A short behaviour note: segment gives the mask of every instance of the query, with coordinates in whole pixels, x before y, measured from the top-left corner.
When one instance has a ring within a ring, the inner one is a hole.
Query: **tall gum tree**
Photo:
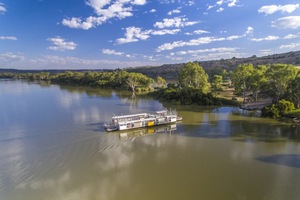
[[[278,101],[287,91],[287,90],[289,83],[295,79],[297,75],[298,70],[293,65],[283,64],[276,64],[271,66],[267,69],[266,73],[268,80],[268,85],[271,92],[271,96],[272,96],[274,100]]]
[[[235,88],[235,92],[238,94],[242,94],[243,96],[244,101],[245,99],[246,93],[250,91],[250,80],[254,70],[254,68],[252,64],[242,64],[244,65],[239,65],[233,72],[231,76],[231,79],[233,83]]]
[[[197,89],[201,89],[204,93],[205,92],[208,90],[209,85],[208,80],[208,76],[207,74],[201,66],[196,62],[190,62],[186,64],[185,64],[182,70],[179,72],[178,77],[181,87],[189,87]]]

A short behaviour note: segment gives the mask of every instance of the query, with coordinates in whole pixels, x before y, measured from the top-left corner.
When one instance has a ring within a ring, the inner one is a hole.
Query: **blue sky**
[[[300,50],[300,0],[169,0],[27,0],[0,0],[0,68],[31,69],[108,69],[176,63],[195,61],[214,60],[223,58],[260,56]]]

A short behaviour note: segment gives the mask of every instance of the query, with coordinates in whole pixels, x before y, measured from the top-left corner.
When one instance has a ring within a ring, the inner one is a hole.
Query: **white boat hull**
[[[168,111],[159,111],[154,114],[141,113],[141,114],[130,115],[116,116],[112,118],[112,123],[106,124],[105,126],[105,130],[109,132],[112,131],[119,131],[132,129],[139,128],[149,127],[153,126],[164,125],[174,123],[181,120],[182,118],[173,113],[168,113]]]

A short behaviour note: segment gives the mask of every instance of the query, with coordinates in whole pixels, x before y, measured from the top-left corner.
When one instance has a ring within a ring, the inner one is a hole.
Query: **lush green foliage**
[[[160,76],[157,76],[156,81],[158,87],[165,87],[167,83],[165,79]]]
[[[268,81],[267,88],[269,92],[269,94],[273,99],[277,101],[282,98],[285,97],[289,83],[295,79],[298,71],[295,67],[291,65],[281,64],[277,64],[269,67],[268,68],[266,72],[266,76]]]
[[[221,91],[222,89],[223,77],[220,75],[214,75],[211,80],[211,89],[214,91]]]
[[[199,89],[203,92],[206,92],[208,89],[209,85],[208,80],[208,76],[201,66],[196,62],[192,63],[193,62],[188,62],[179,73],[178,78],[179,76],[179,84],[184,88],[191,87],[189,88]]]
[[[297,77],[292,81],[289,83],[287,90],[287,95],[286,95],[289,100],[293,102],[296,108],[300,108],[300,72],[298,76],[299,77]]]
[[[292,102],[282,99],[283,100],[279,100],[279,102],[263,108],[262,111],[262,116],[268,117],[277,118],[284,115],[285,114],[295,109],[294,104]]]
[[[2,78],[12,78],[34,80],[49,80],[53,83],[68,85],[73,85],[94,87],[113,88],[120,88],[142,91],[147,91],[152,90],[152,86],[155,81],[151,78],[139,73],[131,73],[121,70],[122,71],[99,72],[90,72],[92,71],[84,72],[75,72],[69,71],[62,73],[55,74],[51,74],[47,72],[34,73],[16,74],[2,74]]]
[[[285,116],[291,118],[300,118],[300,109],[297,109],[293,110],[289,112],[286,113]]]
[[[209,92],[210,93],[204,93],[201,89],[189,88],[191,87],[183,88],[175,87],[171,85],[170,85],[166,88],[164,88],[157,91],[151,93],[155,98],[170,102],[174,104],[189,105],[193,104],[202,105],[224,105],[222,104],[231,105],[236,105],[236,102],[228,100],[217,98],[213,93]]]
[[[253,96],[253,100],[257,100],[259,93],[262,93],[272,98],[277,102],[283,98],[287,98],[288,100],[298,104],[299,105],[300,98],[299,87],[300,89],[299,79],[296,80],[297,73],[299,73],[298,69],[291,65],[284,64],[264,65],[259,66],[255,67],[251,64],[247,64],[245,65],[241,65],[232,72],[231,78],[235,88],[235,92],[238,94],[242,94],[245,99],[247,94],[251,94]]]

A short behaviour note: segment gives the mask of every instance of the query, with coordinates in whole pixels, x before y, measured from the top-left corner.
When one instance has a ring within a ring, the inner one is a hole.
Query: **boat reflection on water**
[[[119,133],[119,137],[121,141],[122,140],[132,139],[136,137],[151,135],[158,133],[166,133],[170,134],[176,131],[177,127],[176,123],[172,124],[166,125],[164,125],[152,127],[147,128],[133,129],[126,131],[122,131]]]

